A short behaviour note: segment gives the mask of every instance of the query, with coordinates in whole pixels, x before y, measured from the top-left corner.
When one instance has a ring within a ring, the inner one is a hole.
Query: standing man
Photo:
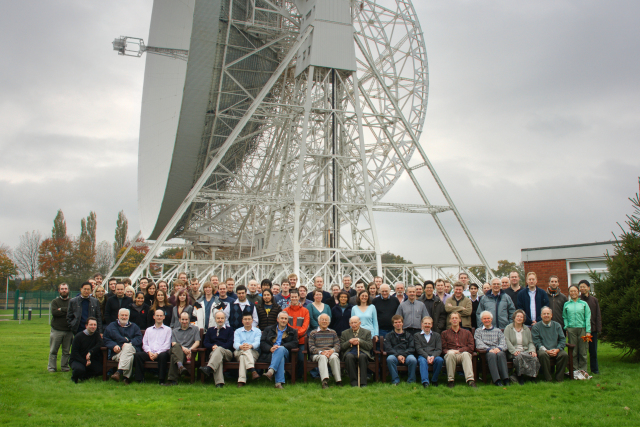
[[[146,329],[142,341],[142,352],[136,352],[134,357],[135,373],[135,380],[140,383],[144,381],[144,374],[145,372],[144,363],[148,361],[154,361],[158,363],[158,370],[159,384],[164,385],[167,375],[167,363],[170,359],[171,340],[172,332],[171,328],[163,324],[165,317],[163,310],[157,309],[153,315],[154,321],[154,325]]]
[[[297,330],[298,334],[298,345],[299,349],[298,356],[297,375],[301,376],[303,372],[303,367],[304,357],[303,352],[305,345],[305,340],[309,326],[310,318],[309,311],[300,304],[300,298],[297,290],[290,290],[290,296],[291,302],[290,306],[283,310],[283,311],[287,313],[289,317],[288,321],[290,326]]]
[[[493,278],[491,281],[492,290],[483,297],[479,303],[477,311],[477,326],[484,325],[484,322],[481,318],[482,312],[487,311],[491,313],[491,317],[492,325],[499,329],[503,329],[511,323],[513,314],[515,312],[515,308],[510,298],[502,290],[500,278]]]
[[[337,385],[342,387],[340,361],[339,355],[340,349],[340,340],[334,330],[328,328],[330,321],[330,316],[323,312],[318,319],[318,328],[310,333],[309,340],[309,354],[313,361],[317,362],[323,389],[328,388],[329,371],[328,367],[330,366]]]
[[[407,287],[407,300],[400,304],[395,314],[402,316],[403,320],[403,329],[408,333],[413,335],[421,330],[421,319],[429,314],[424,304],[416,299],[416,287],[412,285]]]
[[[374,279],[374,283],[376,286],[377,294],[381,293],[380,292],[380,287],[382,286],[383,282],[383,278],[379,276],[375,276]]]
[[[295,273],[291,273],[287,278],[289,285],[289,289],[296,289],[298,281],[298,277]]]
[[[290,283],[287,281],[283,281],[281,285],[281,290],[279,294],[274,297],[274,302],[278,304],[283,311],[286,308],[290,305]]]
[[[147,294],[147,289],[149,282],[148,278],[144,277],[141,277],[139,281],[139,288],[146,296]]]
[[[79,380],[88,379],[102,374],[102,354],[100,350],[103,344],[103,340],[97,332],[97,319],[90,317],[86,324],[86,329],[75,336],[73,340],[73,349],[71,355],[72,381],[77,384]]]
[[[172,329],[170,358],[170,362],[168,376],[168,381],[163,385],[168,386],[177,385],[180,376],[188,373],[188,370],[183,366],[187,362],[195,363],[195,353],[200,344],[200,332],[197,326],[190,324],[190,315],[184,311],[180,316],[180,325]]]
[[[414,344],[416,352],[418,356],[418,361],[421,377],[421,381],[424,389],[430,386],[428,370],[429,365],[433,365],[433,373],[431,379],[431,385],[438,387],[438,379],[445,360],[441,357],[442,351],[442,343],[440,334],[432,330],[433,319],[428,316],[422,319],[422,331],[418,334],[414,334]]]
[[[125,285],[121,282],[117,282],[115,290],[115,296],[107,300],[105,307],[105,324],[108,325],[117,320],[118,316],[119,310],[123,308],[128,308],[133,302],[132,298],[125,296]]]
[[[260,293],[258,293],[258,284],[257,280],[253,279],[251,279],[248,284],[248,292],[246,297],[249,302],[253,305],[257,305],[261,303],[262,299]]]
[[[329,292],[323,290],[324,282],[322,276],[318,276],[314,278],[314,284],[315,290],[308,294],[308,299],[314,302],[314,293],[319,292],[323,294],[322,301],[323,303],[328,304],[331,302],[332,296]]]
[[[108,292],[106,295],[107,298],[109,298],[113,296],[115,296],[115,290],[117,282],[117,279],[113,278],[110,278],[108,281]]]
[[[300,305],[308,309],[308,305],[313,303],[313,301],[310,301],[307,297],[307,289],[305,285],[299,285],[297,289],[299,294],[299,297]]]
[[[564,378],[564,372],[568,363],[568,354],[563,350],[566,346],[566,339],[563,331],[559,323],[552,320],[552,311],[548,306],[541,309],[541,321],[534,324],[531,328],[532,338],[537,350],[537,353],[540,364],[540,369],[545,381],[550,382],[554,373],[551,370],[550,360],[552,357],[556,358],[555,371],[555,377],[557,382],[562,382]]]
[[[61,371],[65,372],[69,372],[70,351],[71,345],[74,335],[71,331],[67,319],[70,298],[69,297],[69,289],[66,283],[59,284],[59,296],[51,302],[51,315],[52,313],[50,336],[50,349],[48,367],[48,372],[56,372],[57,368],[57,356],[59,348],[62,347],[61,367]]]
[[[211,352],[207,366],[199,370],[207,377],[214,375],[214,380],[217,388],[221,388],[224,386],[223,363],[232,359],[234,347],[234,331],[229,327],[225,326],[225,316],[223,312],[217,312],[215,315],[215,326],[208,329],[204,339],[204,347]]]
[[[470,298],[472,305],[472,315],[471,313],[472,328],[478,328],[477,318],[478,308],[482,296],[478,294],[479,290],[479,286],[473,282],[469,286]]]
[[[262,334],[260,342],[261,353],[259,359],[260,362],[270,363],[268,370],[262,375],[271,380],[275,377],[275,388],[282,389],[285,382],[285,363],[290,360],[290,354],[298,345],[298,335],[296,330],[288,325],[289,315],[285,312],[279,312],[276,324],[268,326]]]
[[[426,307],[432,319],[432,329],[439,334],[446,329],[446,312],[444,306],[444,304],[436,294],[434,294],[434,283],[431,281],[426,281],[424,285],[424,298],[422,302]]]
[[[388,356],[386,361],[390,372],[392,385],[397,386],[400,381],[397,369],[398,364],[407,366],[408,370],[408,383],[414,383],[416,379],[417,360],[413,354],[414,350],[414,336],[408,333],[403,330],[403,318],[399,315],[394,315],[392,319],[393,325],[393,331],[387,334],[384,340],[385,345],[384,349]]]
[[[371,353],[373,348],[373,344],[370,331],[360,327],[361,323],[357,316],[353,316],[349,321],[350,328],[342,332],[340,339],[341,358],[345,363],[351,386],[358,387],[358,365],[360,368],[360,386],[364,388],[367,384],[367,369],[369,360],[373,360]]]
[[[200,290],[200,284],[198,279],[194,277],[191,280],[189,292],[189,294],[194,301],[196,301],[202,296],[202,292]]]
[[[549,299],[547,293],[542,289],[537,287],[537,275],[533,272],[529,272],[527,275],[527,288],[519,292],[517,298],[518,299],[517,308],[525,311],[526,317],[525,325],[531,326],[541,320],[541,311],[542,307],[549,306]]]
[[[513,303],[517,308],[518,304],[517,299],[518,298],[518,294],[521,290],[519,273],[516,271],[510,271],[509,277],[510,287],[505,291],[511,298]]]
[[[384,283],[380,288],[380,297],[373,300],[372,305],[376,308],[379,331],[379,336],[382,338],[394,328],[392,317],[395,315],[400,304],[396,298],[390,296],[390,286]]]
[[[124,377],[124,384],[128,386],[134,367],[134,359],[136,352],[142,351],[142,342],[143,338],[139,327],[134,323],[129,322],[129,309],[123,308],[118,311],[118,319],[107,326],[104,333],[104,344],[109,350],[111,359],[118,362],[117,370],[111,377],[112,380],[119,381]]]
[[[100,309],[100,305],[97,299],[91,296],[91,284],[88,282],[84,282],[81,286],[80,291],[80,295],[70,299],[67,314],[67,322],[69,329],[74,335],[84,330],[86,324],[89,317],[93,317],[97,319],[98,331],[102,335],[103,327],[101,319],[102,317]]]
[[[599,369],[597,355],[597,345],[598,333],[602,331],[602,325],[601,312],[598,299],[591,294],[591,286],[589,282],[583,279],[579,283],[579,288],[581,295],[581,299],[587,303],[591,311],[591,331],[592,341],[588,343],[588,347],[590,358],[590,369],[593,374],[599,374]]]
[[[448,319],[452,326],[441,334],[442,344],[448,379],[448,387],[452,389],[455,385],[455,376],[456,366],[460,364],[462,365],[465,378],[467,383],[470,387],[477,388],[474,379],[474,375],[471,354],[474,350],[474,338],[470,331],[460,327],[461,318],[459,312],[452,312]]]
[[[508,277],[505,276],[501,278],[501,287],[503,291],[506,291],[510,286],[510,282]]]
[[[463,295],[463,284],[457,281],[454,285],[454,291],[453,296],[448,299],[445,304],[445,310],[448,314],[449,318],[447,321],[448,328],[451,324],[450,319],[452,313],[456,312],[460,315],[461,323],[461,327],[469,330],[471,327],[471,321],[472,305],[470,300]]]
[[[242,327],[243,323],[243,317],[248,314],[248,315],[252,316],[253,322],[253,327],[257,328],[258,322],[257,308],[246,299],[246,287],[243,285],[238,285],[236,292],[238,299],[233,302],[230,306],[229,324],[234,331],[237,329]]]
[[[361,293],[360,292],[360,291],[365,290],[365,286],[364,282],[357,282],[355,286],[356,296],[354,296],[349,299],[349,303],[353,306],[357,306],[357,294]]]
[[[93,277],[94,281],[96,282],[96,286],[102,286],[103,278],[102,274],[100,273],[95,273]]]
[[[397,282],[394,287],[394,293],[393,297],[397,299],[400,303],[404,302],[407,298],[405,294],[405,285],[401,282]]]
[[[234,292],[235,284],[235,280],[232,278],[230,277],[226,279],[225,282],[227,286],[227,295],[235,299],[237,297]]]
[[[469,277],[467,273],[465,272],[460,272],[459,275],[459,281],[463,283],[464,288],[463,289],[463,295],[467,297],[468,298],[470,297],[469,286]]]
[[[352,283],[352,279],[350,275],[346,275],[342,277],[343,284],[343,288],[349,295],[349,297],[355,297],[357,294],[356,290],[351,288]]]
[[[436,287],[436,293],[443,304],[445,304],[447,299],[451,296],[450,294],[446,292],[445,286],[445,282],[443,279],[439,278],[440,279],[436,279],[435,283]]]
[[[225,283],[220,283],[218,287],[219,300],[229,305],[234,303],[233,302],[237,299],[235,297],[231,297],[228,293],[228,285]]]
[[[564,331],[564,326],[563,311],[564,305],[568,300],[567,296],[561,293],[559,286],[559,281],[557,276],[550,276],[548,289],[547,290],[549,301],[549,306],[552,311],[552,319],[560,324]]]
[[[234,342],[233,346],[235,350],[234,355],[239,362],[238,388],[243,387],[246,383],[246,371],[251,372],[253,381],[261,377],[254,368],[255,361],[258,357],[258,350],[260,345],[261,331],[253,326],[253,317],[249,314],[244,314],[242,320],[243,326],[235,331],[234,336]]]

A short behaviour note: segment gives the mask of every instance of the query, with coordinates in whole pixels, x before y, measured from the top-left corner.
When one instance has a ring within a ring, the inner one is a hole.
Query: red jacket
[[[308,310],[300,305],[295,306],[290,306],[283,310],[285,312],[289,314],[289,325],[298,331],[299,343],[301,345],[305,344],[306,335],[309,326],[310,318]]]

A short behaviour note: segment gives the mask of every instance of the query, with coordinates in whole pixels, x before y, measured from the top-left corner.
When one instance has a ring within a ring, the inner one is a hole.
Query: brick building
[[[607,269],[605,261],[605,253],[614,254],[614,241],[558,246],[522,249],[521,254],[524,267],[525,275],[531,271],[535,272],[538,278],[538,286],[546,290],[548,286],[550,276],[554,275],[558,276],[560,287],[563,293],[567,296],[569,284],[576,284],[583,279],[589,280],[589,272],[606,273]],[[592,291],[598,292],[593,288]]]

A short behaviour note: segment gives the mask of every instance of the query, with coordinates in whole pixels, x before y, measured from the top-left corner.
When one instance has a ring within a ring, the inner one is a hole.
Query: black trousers
[[[101,359],[91,359],[91,364],[87,366],[80,362],[76,361],[71,361],[72,379],[77,380],[83,380],[102,375],[103,366]]]
[[[145,370],[144,365],[145,362],[151,361],[149,355],[145,352],[136,352],[134,357],[135,377],[135,381],[142,381],[144,378],[144,374]],[[167,351],[159,354],[155,361],[158,362],[158,367],[159,381],[164,382],[167,377],[168,368],[168,364],[170,357],[170,352],[168,349]]]
[[[358,364],[360,367],[360,385],[367,385],[367,371],[368,359],[367,355],[361,352],[359,357],[359,359],[357,355],[350,353],[347,354],[345,358],[345,363],[350,382],[352,386],[357,386],[358,372]]]

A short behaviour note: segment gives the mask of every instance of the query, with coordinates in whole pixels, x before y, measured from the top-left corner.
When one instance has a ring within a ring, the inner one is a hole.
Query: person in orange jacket
[[[302,376],[304,357],[303,352],[307,335],[310,320],[309,311],[300,304],[299,292],[295,289],[290,290],[290,291],[290,306],[283,310],[285,312],[289,315],[289,325],[297,330],[299,339],[298,344],[299,349],[298,356],[297,376]]]

